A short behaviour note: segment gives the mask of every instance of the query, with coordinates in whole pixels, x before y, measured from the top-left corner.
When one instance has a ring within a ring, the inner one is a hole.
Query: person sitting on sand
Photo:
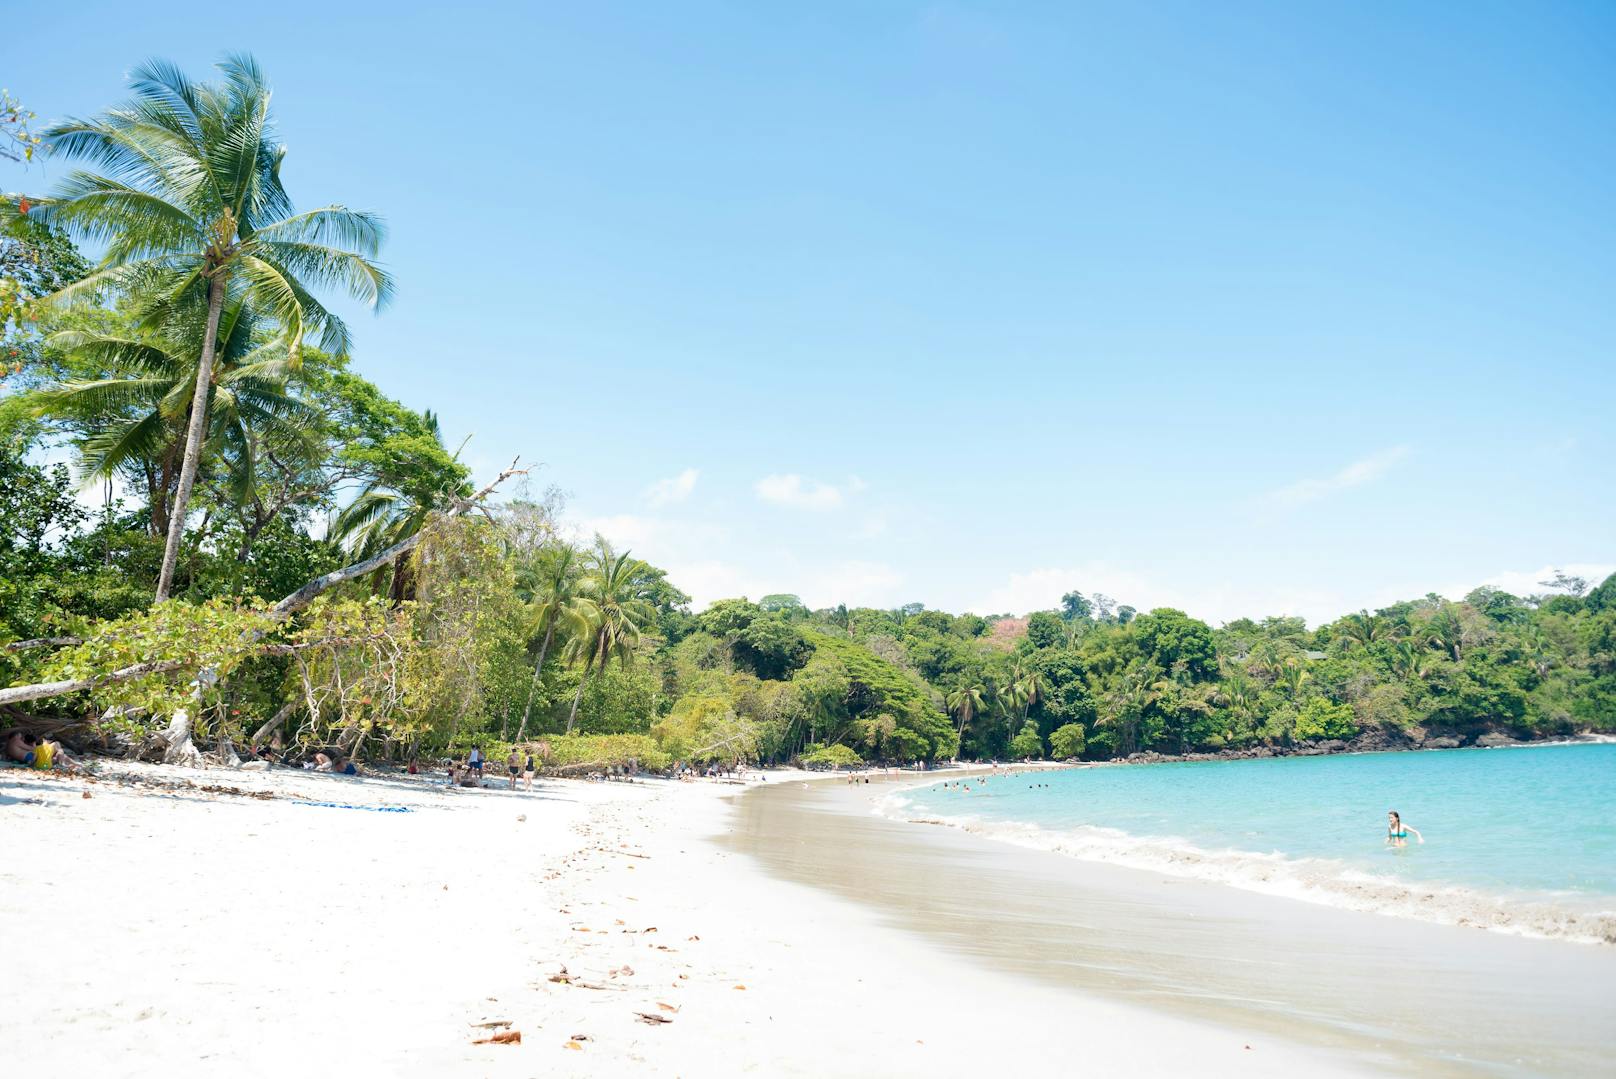
[[[1407,838],[1409,833],[1413,833],[1419,843],[1423,844],[1423,836],[1418,830],[1403,823],[1398,812],[1394,810],[1388,812],[1388,821],[1387,844],[1396,847],[1406,847]]]
[[[37,770],[48,771],[58,767],[69,771],[74,770],[76,764],[60,744],[20,730],[14,730],[4,739],[4,758],[20,765]]]
[[[358,769],[354,761],[350,758],[345,758],[333,763],[333,771],[342,774],[350,776],[358,776]]]
[[[322,751],[315,754],[314,759],[313,770],[319,772],[331,772],[334,768],[334,763],[331,757]]]

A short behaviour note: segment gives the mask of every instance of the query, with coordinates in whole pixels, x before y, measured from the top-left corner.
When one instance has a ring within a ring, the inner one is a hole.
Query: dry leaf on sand
[[[520,1030],[498,1032],[487,1038],[474,1040],[471,1044],[520,1044],[522,1037]]]

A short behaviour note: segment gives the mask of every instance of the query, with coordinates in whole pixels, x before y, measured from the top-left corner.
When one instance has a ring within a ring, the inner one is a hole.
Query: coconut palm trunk
[[[573,733],[577,713],[583,692],[593,668],[593,662],[586,662],[581,678],[571,705],[565,732],[568,736]],[[601,665],[604,665],[605,660],[606,644],[604,638],[601,638],[599,649]],[[591,660],[594,658],[592,653]]]
[[[155,596],[157,603],[166,600],[170,594],[177,563],[189,498],[193,488],[206,429],[206,416],[219,323],[223,305],[225,284],[223,274],[215,274],[209,284],[208,315],[190,413],[185,450],[177,488],[169,513],[168,530],[163,560]]]
[[[516,742],[524,741],[530,720],[537,689],[541,680],[541,673],[554,636],[555,624],[553,618],[547,630],[535,665],[523,716],[518,732]],[[575,715],[577,703],[575,698],[573,709]]]

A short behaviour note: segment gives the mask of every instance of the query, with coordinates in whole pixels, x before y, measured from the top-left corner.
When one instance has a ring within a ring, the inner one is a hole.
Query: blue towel
[[[331,802],[325,802],[294,800],[294,804],[379,812],[403,813],[412,812],[411,807],[399,806],[385,806],[359,805]]]

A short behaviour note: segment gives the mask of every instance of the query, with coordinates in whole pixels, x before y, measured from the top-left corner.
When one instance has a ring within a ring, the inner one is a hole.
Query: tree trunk
[[[276,713],[251,736],[250,745],[255,750],[277,731],[300,703],[295,697],[287,701]]]
[[[565,732],[568,736],[573,733],[576,716],[583,690],[592,668],[586,666],[571,705]]]
[[[185,451],[175,497],[169,511],[168,533],[155,601],[162,602],[168,598],[172,587],[187,510],[198,467],[206,426],[208,398],[211,386],[215,346],[224,297],[225,282],[222,273],[216,273],[210,281],[207,321],[191,409]]]
[[[188,709],[180,708],[174,712],[170,725],[158,738],[162,751],[162,760],[164,764],[195,766],[201,762],[201,755],[194,745],[191,738],[191,717]]]
[[[8,705],[72,693],[155,674],[167,674],[190,667],[191,663],[183,658],[139,663],[101,674],[50,682],[0,687],[0,706]],[[416,546],[428,530],[423,529],[370,558],[310,580],[294,592],[281,599],[267,614],[272,621],[280,622],[306,607],[318,596],[334,586],[367,574]],[[460,500],[443,516],[452,517],[459,516],[480,502],[510,476],[526,473],[513,465],[470,498]],[[265,630],[254,630],[249,635],[250,642],[263,636]],[[268,646],[262,650],[267,654],[288,646]]]
[[[531,714],[536,691],[540,682],[542,669],[554,635],[555,624],[553,616],[548,627],[534,670],[523,716],[516,741],[521,742],[525,737]]]
[[[403,602],[413,598],[413,587],[410,579],[409,558],[407,554],[400,556],[395,560],[389,595],[391,604],[394,608],[401,606]]]
[[[593,667],[593,662],[587,662],[571,706],[565,733],[569,735],[573,733],[576,716],[583,690]],[[598,658],[599,665],[604,669],[606,662],[606,640],[601,636],[598,640],[598,649],[592,660]]]

